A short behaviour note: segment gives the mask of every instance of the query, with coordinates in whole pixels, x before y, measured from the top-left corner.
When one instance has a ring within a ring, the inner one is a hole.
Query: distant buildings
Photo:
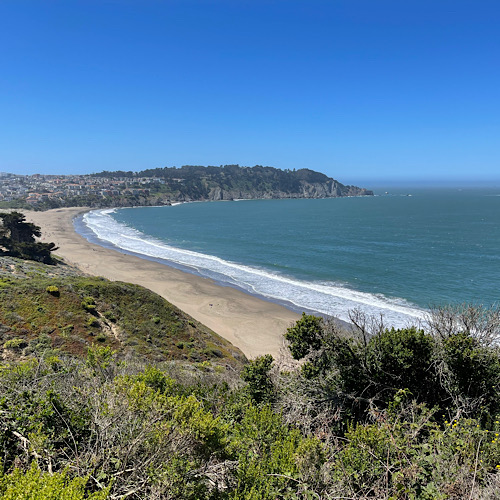
[[[146,196],[151,192],[146,186],[155,183],[165,184],[163,179],[149,178],[111,178],[88,175],[45,175],[37,174],[25,176],[1,172],[0,177],[0,201],[8,202],[16,200],[23,200],[30,205],[34,205],[51,200],[62,201],[67,198],[76,197],[100,197],[104,198],[123,195]]]

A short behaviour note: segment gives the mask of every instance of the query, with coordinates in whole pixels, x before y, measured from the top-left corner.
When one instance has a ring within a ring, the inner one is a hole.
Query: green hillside
[[[245,359],[243,354],[228,342],[156,294],[140,286],[119,282],[111,282],[103,278],[83,276],[78,271],[63,264],[53,266],[7,257],[0,257],[0,341],[5,359],[42,353],[50,349],[80,357],[85,356],[89,347],[94,343],[108,347],[117,352],[118,358],[137,357],[154,362],[173,360],[184,360],[192,362],[211,362],[221,365],[240,366]]]

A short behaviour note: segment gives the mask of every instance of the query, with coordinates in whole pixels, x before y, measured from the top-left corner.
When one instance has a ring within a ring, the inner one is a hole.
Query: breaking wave
[[[131,227],[116,221],[111,215],[116,209],[95,210],[85,214],[82,219],[83,226],[76,228],[89,240],[146,258],[169,264],[205,277],[211,278],[224,285],[235,286],[248,292],[283,304],[297,311],[306,310],[336,317],[348,321],[348,310],[358,309],[368,315],[379,317],[382,313],[385,324],[397,327],[407,326],[422,321],[426,312],[402,299],[387,297],[381,294],[372,294],[351,289],[338,283],[300,280],[293,277],[281,275],[267,270],[225,260],[215,256],[174,247],[165,242],[145,234]]]

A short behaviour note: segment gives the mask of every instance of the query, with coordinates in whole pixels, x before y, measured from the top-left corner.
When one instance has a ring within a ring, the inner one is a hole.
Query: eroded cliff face
[[[323,198],[353,196],[373,196],[373,191],[368,190],[354,186],[344,185],[334,180],[329,180],[328,182],[322,183],[312,183],[301,181],[300,190],[296,192],[274,191],[267,191],[254,189],[248,190],[223,189],[219,187],[212,188],[209,193],[208,200],[213,201],[243,199],[274,199],[297,198]]]

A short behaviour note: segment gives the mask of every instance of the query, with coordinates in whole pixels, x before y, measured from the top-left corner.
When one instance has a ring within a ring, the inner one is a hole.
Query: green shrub
[[[58,297],[60,296],[60,292],[58,287],[54,285],[51,285],[46,287],[46,292],[53,296]]]
[[[102,373],[110,366],[114,352],[112,351],[111,347],[107,346],[101,346],[94,343],[87,351],[87,357],[86,364],[94,370],[94,372],[98,372]]]
[[[238,461],[238,467],[235,473],[237,481],[233,490],[228,497],[232,499],[261,500],[274,500],[278,498],[316,498],[321,497],[311,491],[310,485],[318,475],[324,463],[325,457],[321,450],[322,446],[315,438],[305,439],[297,429],[289,428],[283,421],[281,415],[275,413],[269,405],[256,406],[245,407],[241,420],[232,426],[231,440],[227,449]],[[310,456],[314,460],[306,465],[301,458],[302,453]]]
[[[13,349],[21,349],[28,346],[28,342],[25,339],[21,338],[15,338],[9,340],[4,343],[4,348]]]
[[[85,297],[84,297],[81,303],[82,307],[87,311],[93,313],[95,313],[96,309],[95,301],[94,301],[93,297],[87,296]]]
[[[317,350],[321,347],[322,333],[322,319],[314,316],[302,313],[302,317],[298,320],[294,326],[287,329],[287,333],[284,335],[289,344],[290,351],[294,359],[301,359],[307,355],[312,350]]]
[[[91,316],[86,320],[86,326],[89,327],[99,327],[100,325],[99,321],[95,318],[95,317]]]
[[[109,310],[109,311],[104,312],[103,316],[107,319],[112,322],[116,322],[117,320],[117,319],[113,311]]]
[[[443,342],[443,360],[447,369],[444,373],[448,391],[453,398],[467,401],[469,416],[473,416],[480,411],[484,414],[494,415],[500,412],[500,399],[497,387],[500,387],[500,358],[498,351],[481,345],[479,341],[470,334],[461,332],[450,335]]]
[[[269,375],[274,360],[272,356],[268,354],[263,356],[258,357],[245,366],[241,374],[241,378],[248,383],[248,391],[251,398],[257,403],[273,401],[274,396],[274,387]]]
[[[11,474],[2,474],[0,471],[0,498],[3,500],[33,500],[37,499],[50,500],[104,500],[109,498],[110,486],[101,491],[87,494],[85,490],[88,481],[88,477],[80,477],[70,478],[69,473],[65,471],[52,474],[43,473],[34,461],[29,470],[24,473],[16,468]]]

